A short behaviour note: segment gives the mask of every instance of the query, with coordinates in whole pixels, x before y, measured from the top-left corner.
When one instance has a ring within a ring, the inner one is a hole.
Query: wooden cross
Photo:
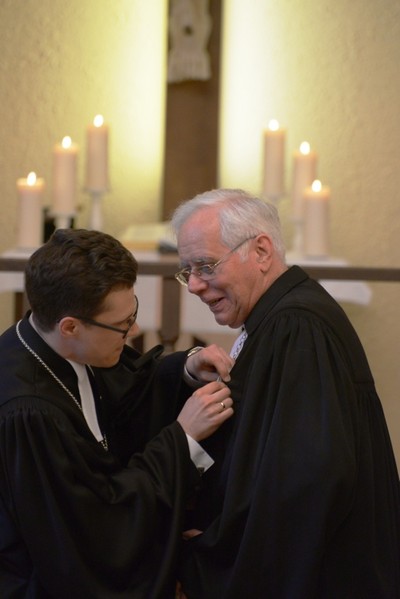
[[[171,10],[179,10],[179,5],[190,4],[193,11],[206,10],[211,18],[211,31],[207,48],[210,61],[211,77],[205,80],[188,79],[177,82],[167,82],[166,128],[163,192],[163,220],[169,220],[173,211],[177,205],[197,194],[217,186],[218,166],[219,97],[220,83],[220,49],[222,6],[222,0],[209,0],[209,9],[207,0],[169,0],[170,27],[171,31]],[[188,39],[194,33],[190,23],[182,23],[182,38]]]

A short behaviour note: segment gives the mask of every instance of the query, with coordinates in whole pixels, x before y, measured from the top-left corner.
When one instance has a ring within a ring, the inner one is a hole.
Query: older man
[[[218,324],[243,328],[235,353],[236,362],[232,370],[230,386],[236,415],[205,444],[219,466],[204,476],[202,489],[191,517],[182,553],[181,578],[184,591],[188,599],[242,599],[246,597],[280,599],[392,599],[400,598],[400,495],[398,474],[383,412],[363,348],[348,318],[333,298],[298,266],[287,268],[277,209],[240,190],[214,190],[200,195],[178,207],[173,217],[182,269],[175,277],[209,306]]]

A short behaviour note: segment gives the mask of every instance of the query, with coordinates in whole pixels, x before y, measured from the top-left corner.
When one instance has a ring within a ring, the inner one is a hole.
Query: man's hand
[[[186,362],[186,367],[189,374],[200,382],[205,383],[219,379],[226,382],[230,382],[230,371],[235,361],[220,347],[215,344],[213,344],[189,356]]]
[[[216,431],[223,422],[233,415],[232,402],[230,395],[230,391],[224,383],[215,381],[207,384],[196,390],[193,394],[186,402],[177,418],[184,431],[196,441],[200,441],[206,438]]]
[[[175,598],[176,599],[187,599],[187,597],[182,590],[182,588],[179,582],[178,582],[176,587]]]
[[[189,540],[203,533],[202,532],[202,531],[198,529],[188,529],[188,530],[183,532],[182,535],[183,540]]]

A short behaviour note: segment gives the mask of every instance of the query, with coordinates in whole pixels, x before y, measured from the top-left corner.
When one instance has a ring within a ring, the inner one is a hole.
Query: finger
[[[215,404],[217,407],[219,412],[222,412],[227,409],[233,407],[233,401],[230,397],[226,397],[228,398],[223,399]]]
[[[218,372],[222,379],[226,378],[230,378],[229,373],[234,364],[234,360],[229,356],[223,348],[214,345],[207,348],[202,357],[203,359],[203,365],[207,364],[214,370]]]
[[[224,387],[215,390],[212,394],[212,398],[215,402],[224,400],[229,397],[230,397],[230,392],[231,394],[229,387],[222,383]],[[211,396],[211,391],[210,394]]]
[[[201,372],[201,380],[205,382],[206,383],[214,381],[222,381],[222,378],[219,374],[217,370],[204,370],[204,368]],[[225,382],[229,382],[227,379]]]
[[[192,394],[197,396],[195,397],[200,397],[204,395],[210,395],[222,391],[224,391],[229,394],[229,389],[226,384],[221,381],[211,381],[198,389]]]
[[[184,531],[182,534],[183,539],[188,540],[192,538],[201,534],[202,534],[202,531],[198,529],[191,529]]]
[[[230,371],[234,364],[234,360],[224,352],[220,355],[215,360],[213,365],[215,370],[220,378],[224,381],[229,381],[231,377],[230,376]]]
[[[215,422],[217,426],[219,426],[228,419],[233,416],[234,412],[233,408],[232,407],[228,407],[223,410],[221,410],[221,406],[217,407],[216,408],[217,412],[215,415]]]

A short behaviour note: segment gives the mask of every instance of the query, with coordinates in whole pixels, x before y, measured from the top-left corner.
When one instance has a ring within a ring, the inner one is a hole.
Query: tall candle
[[[17,242],[17,248],[36,248],[41,245],[43,238],[43,218],[42,197],[44,186],[44,179],[36,177],[35,172],[30,172],[26,178],[20,178],[17,180],[18,200]]]
[[[272,199],[278,198],[284,194],[284,167],[285,139],[286,133],[284,129],[280,128],[278,121],[274,119],[269,122],[268,128],[264,132],[264,160],[263,183],[263,193],[264,197]]]
[[[310,187],[307,187],[304,192],[304,252],[306,256],[313,257],[324,257],[328,255],[329,251],[329,210],[330,188],[322,185],[319,180],[315,180]]]
[[[311,151],[309,142],[302,142],[298,151],[295,151],[293,157],[293,171],[292,194],[292,204],[293,218],[296,220],[302,221],[304,217],[304,192],[305,188],[311,186],[312,182],[316,179],[317,161],[317,152]]]
[[[53,156],[53,200],[52,213],[56,216],[73,216],[76,211],[77,183],[77,163],[78,149],[77,145],[73,143],[70,137],[66,135],[61,143],[55,146]]]
[[[86,188],[90,191],[102,192],[107,190],[109,186],[108,171],[108,137],[109,131],[108,127],[104,122],[102,115],[97,115],[94,119],[93,124],[88,126],[87,131],[87,150],[86,173]]]

